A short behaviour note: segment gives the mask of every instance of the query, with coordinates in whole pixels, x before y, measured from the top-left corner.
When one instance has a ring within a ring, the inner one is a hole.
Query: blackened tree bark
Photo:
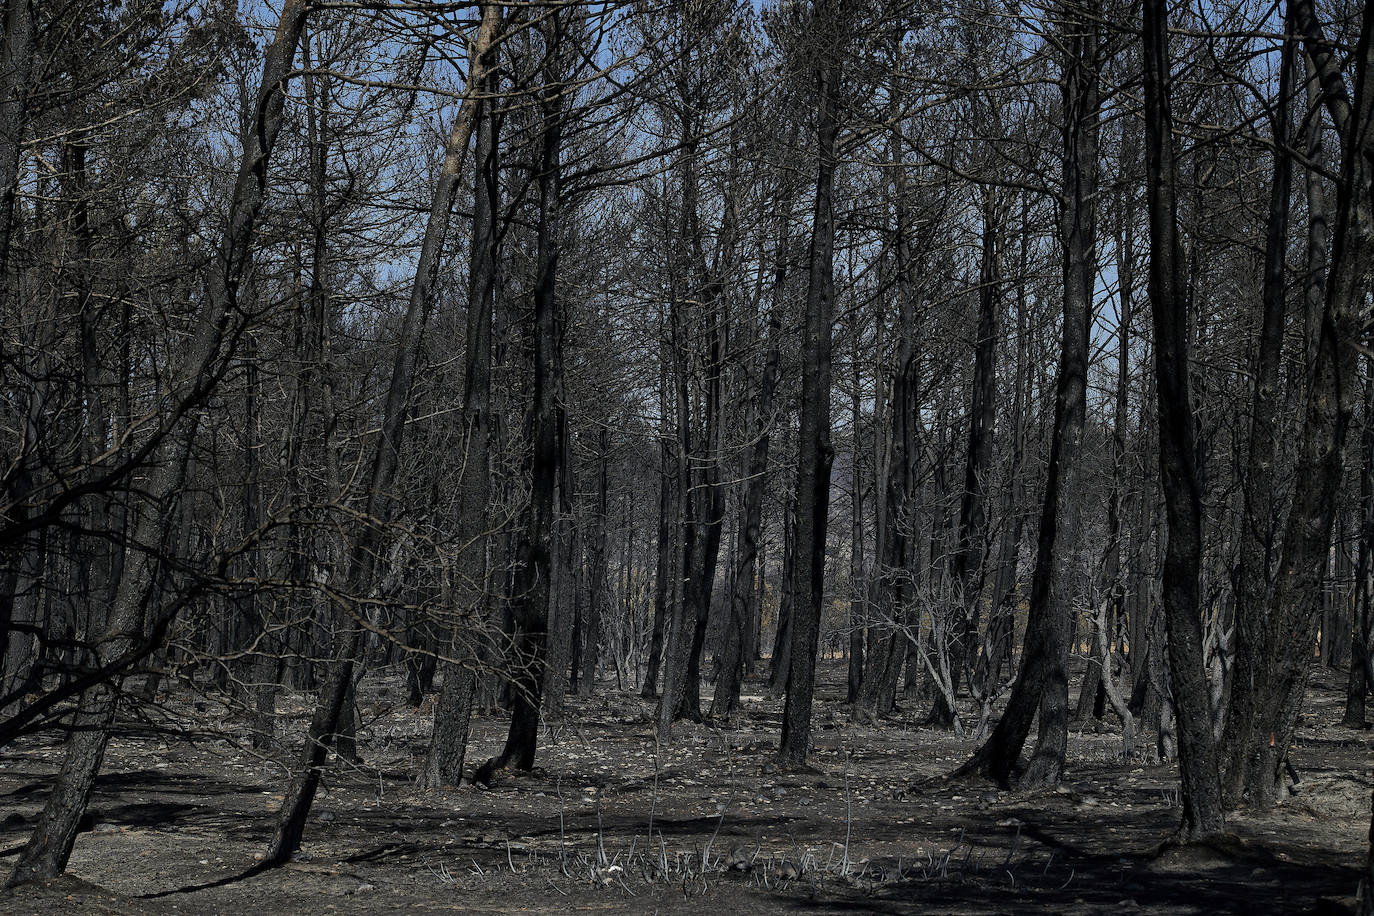
[[[987,632],[976,666],[973,687],[984,710],[990,715],[992,698],[998,692],[1002,665],[1010,659],[1014,635],[1019,559],[1025,524],[1024,498],[1025,478],[1023,467],[1027,427],[1026,413],[1028,362],[1027,307],[1025,290],[1018,291],[1016,311],[1017,329],[1017,369],[1011,408],[1008,465],[1009,482],[1003,497],[1001,527],[997,548],[997,569],[989,602],[990,614]],[[1023,228],[1018,275],[1025,276],[1029,245],[1028,232],[1025,227],[1025,205],[1023,200]],[[980,739],[987,724],[980,721]]]
[[[34,62],[35,44],[34,6],[31,0],[7,0],[4,6],[4,38],[0,45],[0,277],[7,276],[10,261],[11,241],[20,172],[20,152],[27,134],[29,106],[30,80]]]
[[[4,7],[4,35],[0,45],[0,309],[4,309],[11,295],[9,273],[11,242],[20,174],[20,152],[28,130],[29,85],[34,55],[34,12],[31,0],[7,0]],[[5,669],[25,552],[32,552],[32,546],[21,542],[3,545],[0,570],[0,694],[13,679],[16,673]],[[5,515],[21,523],[29,513],[26,504],[34,483],[27,456],[20,455],[3,476]],[[6,360],[6,342],[0,345],[0,360]]]
[[[846,703],[853,705],[858,699],[863,677],[868,588],[864,557],[864,485],[862,437],[862,383],[859,354],[861,345],[862,327],[858,321],[863,312],[855,308],[853,326],[851,330],[851,381],[850,516],[851,542],[846,680]]]
[[[811,713],[821,614],[824,606],[825,556],[831,468],[830,415],[834,224],[833,204],[837,129],[836,95],[841,70],[834,47],[817,48],[816,74],[819,114],[817,132],[818,172],[809,260],[809,279],[803,347],[797,482],[796,585],[794,599],[791,654],[778,759],[787,765],[804,766],[810,742]],[[828,3],[817,11],[817,19],[837,20]],[[817,28],[816,37],[829,33],[829,29]]]
[[[556,430],[558,475],[556,479],[550,607],[542,690],[542,714],[548,721],[563,720],[566,697],[570,689],[571,675],[577,664],[576,636],[582,611],[582,593],[578,565],[581,554],[581,530],[575,523],[575,474],[571,430],[568,422],[566,382],[563,366],[567,325],[566,301],[557,301],[555,309],[555,336],[554,351],[558,354],[552,380]]]
[[[496,222],[499,198],[498,138],[494,96],[498,87],[490,61],[485,63],[488,73],[481,86],[475,125],[477,158],[466,336],[466,367],[463,393],[461,498],[456,537],[463,553],[459,575],[457,616],[459,623],[444,642],[443,685],[435,707],[433,731],[421,781],[430,788],[458,785],[461,780],[477,675],[476,665],[464,665],[458,656],[472,652],[472,635],[480,633],[492,586],[487,546],[491,492],[491,432],[492,315],[500,234]]]
[[[1237,806],[1250,763],[1243,758],[1254,756],[1246,730],[1253,717],[1251,682],[1259,665],[1258,642],[1268,598],[1276,546],[1276,455],[1280,433],[1282,349],[1287,307],[1285,270],[1292,177],[1290,114],[1295,42],[1289,38],[1282,47],[1278,96],[1273,105],[1274,155],[1265,243],[1261,322],[1255,364],[1255,384],[1245,472],[1242,517],[1240,521],[1240,554],[1237,574],[1232,699],[1221,742],[1221,758],[1227,773],[1222,789],[1227,806]]]
[[[526,420],[526,439],[530,443],[529,468],[530,496],[527,523],[517,548],[512,614],[515,627],[512,657],[514,690],[511,720],[502,752],[481,766],[475,779],[488,783],[496,772],[511,767],[528,772],[535,764],[552,588],[556,516],[556,489],[560,479],[559,412],[556,397],[562,357],[557,324],[556,283],[561,241],[560,213],[562,114],[561,84],[552,74],[564,26],[563,16],[552,15],[543,23],[546,45],[546,78],[540,94],[541,136],[537,161],[538,211],[535,288],[529,321],[533,350],[533,394]]]
[[[243,153],[232,193],[228,223],[210,272],[206,296],[183,358],[170,377],[174,398],[184,403],[214,384],[220,373],[227,323],[235,318],[239,290],[251,261],[253,235],[266,197],[267,166],[282,123],[285,93],[308,10],[303,0],[288,0],[266,54],[250,132],[245,132]],[[100,768],[118,703],[119,686],[117,673],[114,680],[99,683],[81,694],[72,732],[66,743],[63,762],[41,815],[6,884],[11,887],[56,876],[66,868],[81,819]],[[104,633],[98,641],[102,665],[133,653],[158,615],[143,606],[158,570],[156,560],[148,551],[136,551],[126,560]],[[152,507],[138,518],[134,542],[149,545],[161,543],[164,524],[175,508],[195,423],[189,421],[184,446],[153,470],[146,492]]]
[[[678,716],[686,691],[686,672],[695,626],[687,611],[688,580],[693,566],[696,541],[693,517],[698,501],[693,498],[692,429],[688,379],[687,340],[683,302],[675,294],[669,304],[670,339],[676,362],[672,386],[676,433],[673,492],[674,543],[671,564],[671,588],[667,596],[667,618],[664,625],[662,687],[657,714],[659,742],[666,744],[671,740],[671,724]]]
[[[675,492],[676,475],[671,438],[668,433],[671,414],[669,409],[667,360],[666,355],[660,365],[660,405],[663,428],[660,432],[659,504],[656,546],[656,568],[652,607],[653,619],[649,651],[641,696],[651,698],[658,695],[658,683],[669,615],[673,612],[669,605],[674,577],[676,529],[674,514],[677,503]],[[666,333],[661,350],[666,353],[669,347]]]
[[[1261,636],[1260,658],[1267,660],[1254,679],[1253,720],[1241,743],[1247,756],[1257,747],[1259,758],[1244,779],[1250,803],[1264,808],[1280,798],[1283,767],[1299,711],[1311,653],[1311,641],[1344,462],[1343,453],[1357,394],[1358,351],[1362,306],[1370,288],[1371,250],[1370,180],[1374,170],[1374,78],[1370,65],[1374,52],[1374,9],[1364,8],[1354,60],[1355,88],[1352,104],[1331,84],[1324,83],[1324,99],[1341,136],[1342,157],[1336,188],[1333,243],[1321,325],[1299,447],[1293,499],[1284,534],[1283,551]]]
[[[1202,646],[1200,577],[1202,554],[1202,510],[1195,423],[1190,390],[1188,301],[1176,211],[1177,168],[1173,149],[1167,0],[1143,0],[1144,107],[1147,202],[1151,254],[1148,287],[1152,307],[1159,429],[1159,465],[1169,527],[1162,588],[1174,706],[1176,710],[1183,811],[1178,838],[1191,841],[1220,832],[1224,824]]]
[[[1063,154],[1059,228],[1063,251],[1063,326],[1055,399],[1053,432],[1021,664],[1007,707],[989,739],[955,774],[982,774],[1008,785],[1038,708],[1040,724],[1037,746],[1022,783],[1031,786],[1056,783],[1062,773],[1067,741],[1068,698],[1066,669],[1073,623],[1071,581],[1078,537],[1077,496],[1071,484],[1079,462],[1085,419],[1089,332],[1096,275],[1096,211],[1100,102],[1096,5],[1063,9],[1062,44],[1065,59],[1062,80]]]
[[[1304,172],[1308,228],[1306,242],[1306,261],[1302,279],[1304,371],[1309,373],[1315,362],[1324,298],[1326,260],[1330,244],[1330,228],[1327,209],[1326,180],[1317,169],[1307,168]],[[1315,115],[1304,118],[1303,129],[1304,146],[1308,160],[1315,163],[1325,161],[1323,119],[1315,114],[1322,106],[1322,89],[1309,52],[1300,56],[1304,65],[1307,106]]]
[[[796,514],[795,497],[790,497],[783,508],[783,560],[779,586],[779,599],[776,625],[770,661],[769,682],[769,695],[776,698],[783,696],[790,673],[790,663],[792,644],[793,613],[795,604],[796,546]]]
[[[702,718],[700,706],[701,661],[703,656],[725,511],[725,493],[720,474],[724,369],[727,329],[720,289],[714,282],[704,286],[710,311],[703,361],[706,373],[702,436],[702,455],[691,462],[700,466],[698,480],[692,484],[693,497],[690,561],[684,572],[684,612],[691,631],[690,643],[684,642],[687,652],[675,717],[698,721]]]
[[[407,405],[427,312],[465,156],[474,125],[478,100],[476,89],[483,81],[488,63],[487,51],[494,42],[501,23],[500,6],[490,3],[484,11],[473,45],[468,94],[463,101],[445,149],[407,308],[397,342],[382,422],[370,470],[364,517],[370,520],[357,535],[346,561],[342,594],[349,596],[365,595],[373,585],[385,524],[392,511],[392,490],[406,430]],[[362,615],[357,608],[347,608],[347,617],[336,630],[329,672],[319,693],[300,762],[280,809],[276,831],[263,860],[268,865],[284,864],[299,847],[329,751],[338,731],[354,682],[354,671],[362,645]]]

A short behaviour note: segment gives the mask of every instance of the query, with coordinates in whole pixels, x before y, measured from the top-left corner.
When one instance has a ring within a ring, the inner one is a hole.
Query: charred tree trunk
[[[1064,12],[1063,152],[1060,230],[1063,247],[1063,324],[1054,412],[1054,424],[1021,664],[1007,707],[988,741],[956,772],[961,775],[980,773],[1008,785],[1038,708],[1040,724],[1036,749],[1023,781],[1028,787],[1056,783],[1062,773],[1067,741],[1068,698],[1066,669],[1073,626],[1072,575],[1078,538],[1077,499],[1072,483],[1079,461],[1085,420],[1088,347],[1096,272],[1096,200],[1098,185],[1099,84],[1098,79],[1098,27],[1093,9]]]
[[[1371,265],[1370,180],[1374,148],[1371,120],[1374,109],[1374,74],[1369,73],[1374,10],[1364,9],[1355,57],[1355,104],[1347,102],[1341,84],[1323,84],[1323,97],[1341,135],[1342,157],[1335,198],[1336,221],[1321,326],[1299,446],[1294,493],[1283,540],[1283,552],[1260,637],[1260,657],[1266,661],[1253,678],[1252,722],[1241,724],[1238,756],[1255,761],[1243,778],[1250,804],[1265,808],[1279,799],[1283,769],[1305,686],[1322,577],[1327,562],[1336,501],[1344,468],[1343,452],[1357,394],[1358,342]],[[1301,2],[1294,2],[1293,13],[1302,32]]]
[[[819,111],[817,134],[818,170],[809,261],[809,284],[803,347],[797,482],[796,587],[794,598],[792,645],[778,760],[790,766],[804,766],[810,742],[811,713],[820,622],[824,605],[825,549],[828,515],[831,465],[830,420],[834,221],[833,204],[837,126],[836,95],[840,74],[836,58],[817,63],[816,77]]]
[[[852,337],[851,364],[852,369],[850,474],[851,496],[850,593],[847,642],[846,703],[853,705],[858,699],[863,677],[867,587],[864,554],[863,492],[861,379],[859,353],[862,328],[857,319],[861,313],[856,309]]]
[[[1259,664],[1258,637],[1262,629],[1276,547],[1275,461],[1280,431],[1282,348],[1287,307],[1285,262],[1288,244],[1288,221],[1292,174],[1289,119],[1294,42],[1286,40],[1281,54],[1279,94],[1274,104],[1273,130],[1275,145],[1264,258],[1263,302],[1255,368],[1255,384],[1246,466],[1243,478],[1243,513],[1240,523],[1240,553],[1237,577],[1232,697],[1221,743],[1221,756],[1227,772],[1223,790],[1225,804],[1233,807],[1239,803],[1246,772],[1253,761],[1253,743],[1245,732],[1254,715],[1252,682]]]
[[[1107,504],[1107,544],[1103,556],[1101,582],[1107,591],[1105,612],[1095,617],[1093,658],[1089,660],[1075,711],[1075,719],[1080,722],[1101,717],[1113,676],[1110,669],[1114,634],[1125,613],[1126,588],[1122,573],[1123,518],[1128,489],[1127,446],[1127,418],[1129,407],[1131,321],[1133,306],[1132,300],[1135,271],[1132,237],[1135,210],[1132,199],[1127,197],[1117,233],[1118,323],[1118,343],[1112,431],[1112,482]],[[1123,159],[1128,144],[1123,143]]]
[[[1169,92],[1170,59],[1166,0],[1144,0],[1143,22],[1146,181],[1151,254],[1148,285],[1153,317],[1158,414],[1160,419],[1159,462],[1168,526],[1162,592],[1177,729],[1183,808],[1179,837],[1191,842],[1220,832],[1224,825],[1202,647],[1200,577],[1202,554],[1202,507],[1195,424],[1189,381],[1188,299],[1183,284],[1183,256],[1176,215],[1176,171]]]
[[[509,767],[526,771],[533,769],[536,754],[550,614],[557,516],[556,494],[562,471],[560,466],[558,385],[562,358],[558,328],[556,283],[561,243],[560,213],[562,121],[560,83],[548,72],[540,99],[541,137],[537,163],[538,209],[535,288],[529,321],[533,350],[533,393],[526,421],[526,438],[530,445],[528,472],[530,499],[526,528],[518,543],[512,605],[514,629],[511,661],[513,697],[511,722],[502,752],[481,767],[475,779],[489,784],[494,774]],[[562,32],[562,21],[555,15],[544,24],[550,59]]]
[[[461,662],[483,643],[492,586],[488,552],[489,507],[491,500],[491,420],[492,321],[499,237],[495,218],[499,210],[498,139],[494,95],[499,86],[490,72],[479,88],[482,95],[476,115],[476,173],[466,339],[466,368],[463,392],[461,498],[456,537],[462,551],[456,624],[444,641],[443,684],[435,707],[433,730],[421,780],[426,787],[456,786],[461,781],[477,678],[477,665]]]
[[[773,698],[781,697],[785,690],[790,673],[790,662],[792,643],[793,612],[795,604],[796,546],[796,510],[793,499],[788,499],[784,509],[783,560],[779,586],[779,601],[776,625],[770,661],[769,692]]]
[[[1374,684],[1374,639],[1371,632],[1371,619],[1374,615],[1374,360],[1367,355],[1365,361],[1364,418],[1360,441],[1361,458],[1358,554],[1354,579],[1354,612],[1351,661],[1347,685],[1347,696],[1342,725],[1349,728],[1362,729],[1366,726],[1366,698]]]
[[[438,273],[440,256],[476,112],[477,98],[472,91],[463,102],[449,138],[436,187],[403,325],[398,337],[385,408],[369,478],[364,517],[373,521],[361,530],[347,558],[342,593],[355,598],[372,590],[383,533],[377,524],[389,520],[392,506],[391,494],[406,430],[407,402],[417,360],[424,319],[430,305],[432,289]],[[330,668],[317,700],[299,767],[286,794],[264,862],[273,865],[285,863],[299,847],[327,757],[352,692],[355,668],[362,645],[363,629],[356,609],[351,609],[347,620],[336,631]],[[494,41],[500,22],[500,7],[492,3],[485,8],[475,43],[469,86],[481,85],[487,50]]]
[[[9,274],[12,236],[21,170],[21,149],[27,136],[29,119],[29,83],[35,51],[34,7],[31,0],[7,0],[4,7],[4,35],[0,45],[0,309],[6,309],[12,292]],[[20,672],[5,663],[11,659],[10,643],[23,567],[36,545],[21,541],[0,546],[0,645],[0,696],[19,680]],[[26,505],[34,483],[27,456],[15,456],[19,458],[14,469],[6,468],[3,497],[5,514],[21,524],[30,513]],[[9,362],[9,340],[0,344],[0,362]]]
[[[704,361],[707,375],[702,435],[704,454],[692,463],[701,463],[700,482],[693,487],[697,497],[693,513],[691,561],[686,568],[684,578],[684,613],[692,631],[675,716],[700,722],[702,716],[700,706],[701,666],[716,574],[725,508],[725,492],[720,479],[721,433],[721,415],[723,396],[723,365],[727,329],[718,287],[711,283],[706,288],[711,305],[710,324]]]
[[[913,530],[912,509],[915,486],[917,404],[919,360],[916,345],[916,303],[908,235],[910,231],[905,174],[901,166],[903,137],[894,123],[890,141],[895,190],[892,205],[895,219],[891,244],[898,313],[898,338],[895,370],[885,418],[886,442],[885,466],[875,527],[875,599],[868,629],[869,646],[855,708],[860,719],[873,719],[891,712],[908,642],[903,624],[912,589],[910,536]]]
[[[675,567],[677,527],[675,520],[677,501],[675,494],[676,480],[673,451],[668,431],[671,413],[668,392],[667,353],[669,346],[665,336],[660,377],[660,407],[663,427],[660,434],[659,505],[656,551],[657,561],[652,605],[653,615],[651,638],[641,696],[649,699],[658,695],[658,684],[669,616],[673,613],[670,603]]]
[[[577,682],[577,692],[584,697],[593,694],[599,658],[599,646],[603,603],[607,600],[609,480],[610,447],[609,426],[602,425],[598,434],[597,494],[593,540],[588,563],[588,584],[586,609],[583,618],[579,676]]]

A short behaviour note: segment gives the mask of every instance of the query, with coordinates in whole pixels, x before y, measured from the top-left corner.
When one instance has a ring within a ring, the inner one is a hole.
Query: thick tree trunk
[[[1330,244],[1330,228],[1328,220],[1325,179],[1315,168],[1305,168],[1304,184],[1307,201],[1308,227],[1302,286],[1304,359],[1302,365],[1303,371],[1309,375],[1315,363],[1324,298],[1326,259]],[[1327,160],[1323,144],[1323,118],[1314,115],[1306,118],[1303,125],[1306,155],[1310,162],[1319,163]],[[1322,106],[1321,83],[1313,67],[1310,52],[1301,55],[1306,75],[1306,99],[1308,108],[1314,112]]]
[[[1188,299],[1183,284],[1183,256],[1176,215],[1176,172],[1169,93],[1170,59],[1166,0],[1144,0],[1143,19],[1146,178],[1151,255],[1148,284],[1153,316],[1158,413],[1160,420],[1159,463],[1169,529],[1162,587],[1174,705],[1176,709],[1183,810],[1179,838],[1192,841],[1220,832],[1224,825],[1202,647],[1200,577],[1202,554],[1202,509],[1195,426],[1190,389]]]
[[[796,586],[794,598],[791,654],[778,760],[790,766],[804,766],[809,746],[816,660],[821,616],[824,607],[825,555],[831,469],[830,416],[834,222],[833,203],[837,129],[836,96],[840,73],[837,59],[818,63],[816,74],[819,111],[817,134],[818,170],[809,261],[810,270],[802,364],[797,484]]]

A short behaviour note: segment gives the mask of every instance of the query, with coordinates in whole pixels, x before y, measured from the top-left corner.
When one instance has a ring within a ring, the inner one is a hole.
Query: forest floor
[[[427,741],[428,717],[405,705],[399,680],[369,679],[363,698],[362,765],[332,770],[317,800],[300,857],[282,869],[251,871],[270,835],[286,777],[282,764],[247,748],[248,726],[213,699],[182,687],[163,699],[156,722],[131,723],[112,744],[66,877],[40,887],[0,893],[0,913],[316,913],[415,912],[914,913],[1335,913],[1350,905],[1368,840],[1374,733],[1340,728],[1344,675],[1329,670],[1315,673],[1293,758],[1302,778],[1296,794],[1269,815],[1234,814],[1227,823],[1232,836],[1218,848],[1154,854],[1179,821],[1176,769],[1147,757],[1123,762],[1117,730],[1097,725],[1071,734],[1067,777],[1058,791],[1007,794],[987,784],[939,780],[968,756],[972,740],[914,726],[923,708],[876,727],[854,723],[842,703],[842,662],[825,662],[814,722],[813,773],[780,773],[772,763],[782,713],[749,682],[743,715],[734,724],[677,725],[672,748],[655,749],[652,704],[625,693],[568,699],[567,723],[544,731],[536,774],[445,792],[419,791],[413,781]],[[0,868],[7,871],[34,820],[61,755],[61,743],[46,739],[25,741],[0,754]],[[469,764],[495,753],[504,737],[503,719],[476,719]],[[304,734],[308,698],[297,695],[280,700],[283,734]]]

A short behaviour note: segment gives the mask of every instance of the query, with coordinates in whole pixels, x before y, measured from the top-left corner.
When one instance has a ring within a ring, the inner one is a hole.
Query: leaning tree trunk
[[[495,40],[502,18],[499,4],[486,5],[474,45],[468,91],[449,137],[435,191],[406,312],[398,338],[381,428],[372,462],[363,517],[369,520],[357,537],[347,558],[342,593],[354,601],[373,587],[384,525],[391,514],[391,494],[406,430],[407,403],[420,347],[424,315],[428,310],[463,163],[474,124],[478,99],[474,89],[484,80],[488,60],[486,52]],[[264,862],[272,865],[285,863],[299,847],[329,751],[349,699],[364,632],[357,608],[350,608],[335,635],[330,668],[316,702],[299,766],[287,791]]]
[[[794,599],[791,654],[778,760],[789,765],[804,766],[810,742],[810,728],[820,621],[824,604],[825,552],[831,469],[830,416],[834,222],[833,205],[837,129],[836,96],[840,74],[837,58],[817,65],[816,80],[819,110],[817,134],[818,170],[809,261],[810,272],[803,346],[797,479],[796,583]]]
[[[173,404],[201,403],[220,376],[228,323],[235,318],[239,290],[251,261],[253,235],[266,197],[267,166],[281,126],[286,88],[307,14],[304,0],[286,0],[273,40],[267,49],[255,107],[254,130],[245,133],[245,147],[231,197],[228,224],[210,271],[207,294],[181,362],[170,376]],[[147,626],[155,617],[143,606],[158,565],[151,553],[138,550],[127,557],[112,607],[99,643],[100,664],[112,666],[106,679],[82,693],[61,767],[43,811],[8,880],[8,887],[53,877],[65,870],[81,819],[103,759],[117,707],[120,673],[147,646]],[[145,491],[151,508],[139,516],[132,543],[155,545],[164,540],[164,524],[178,503],[178,494],[198,416],[192,411],[186,421],[185,443],[153,470]]]
[[[1202,509],[1194,414],[1189,382],[1188,300],[1182,271],[1184,262],[1176,215],[1176,173],[1169,88],[1170,62],[1166,0],[1143,0],[1143,24],[1146,182],[1151,255],[1148,282],[1153,318],[1159,433],[1159,462],[1168,528],[1162,587],[1170,669],[1176,714],[1183,809],[1179,837],[1191,841],[1219,832],[1224,824],[1202,646],[1200,576],[1202,553]]]

